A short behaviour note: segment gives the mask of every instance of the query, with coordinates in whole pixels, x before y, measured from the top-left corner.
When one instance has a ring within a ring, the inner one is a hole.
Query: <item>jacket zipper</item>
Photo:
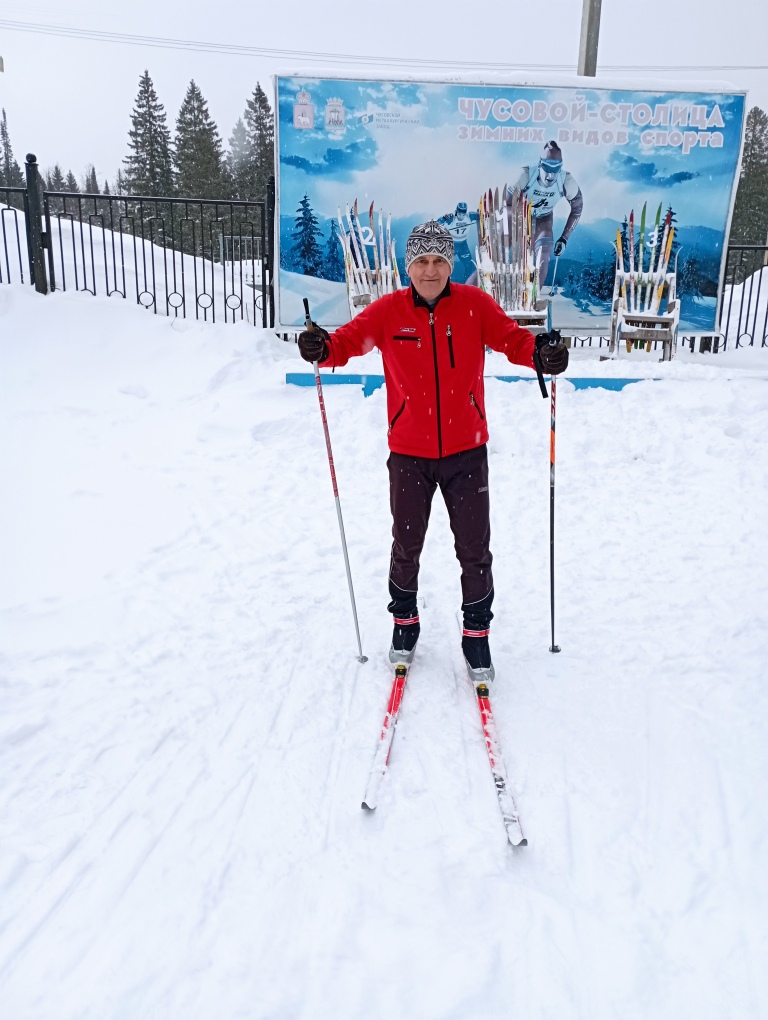
[[[482,421],[485,421],[485,417],[479,405],[476,400],[472,391],[470,391],[470,401],[471,405],[475,407]]]
[[[447,337],[451,368],[455,368],[454,355],[453,350],[452,337],[452,333],[450,324],[447,325],[446,333]]]
[[[421,348],[421,338],[416,336],[404,335],[394,335],[392,340],[402,341],[415,342],[417,343],[417,347]]]
[[[442,436],[440,406],[440,391],[437,349],[434,318],[434,313],[430,311],[429,316],[432,338],[434,364],[436,387],[436,413],[437,427],[438,449],[438,457],[442,457]]]
[[[404,400],[399,410],[394,416],[390,422],[388,430],[388,436],[390,436],[395,425],[398,419],[404,411],[406,404],[406,400]]]

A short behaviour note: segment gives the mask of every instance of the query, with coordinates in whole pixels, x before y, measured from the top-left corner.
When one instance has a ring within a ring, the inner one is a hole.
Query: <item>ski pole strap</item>
[[[490,633],[490,629],[480,630],[472,630],[465,628],[462,631],[462,636],[464,637],[477,638],[488,637]]]
[[[547,391],[543,373],[543,368],[538,350],[534,347],[533,356],[533,361],[541,391],[543,399],[547,399],[549,395]]]
[[[395,625],[404,626],[409,626],[414,625],[419,623],[419,619],[418,615],[412,617],[406,618],[393,617],[393,621]]]

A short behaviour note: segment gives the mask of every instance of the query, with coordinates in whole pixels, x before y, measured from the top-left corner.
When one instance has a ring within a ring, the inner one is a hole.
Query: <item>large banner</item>
[[[617,228],[626,245],[631,213],[636,245],[644,206],[646,262],[659,237],[654,229],[658,213],[675,227],[670,266],[677,265],[677,290],[682,307],[680,330],[687,333],[714,333],[729,225],[738,172],[745,111],[745,93],[624,89],[619,87],[556,86],[276,77],[277,144],[278,236],[278,325],[288,329],[304,323],[302,297],[309,297],[314,320],[335,327],[350,319],[338,217],[358,200],[360,227],[368,229],[370,204],[390,222],[401,282],[408,284],[403,258],[407,236],[415,224],[438,218],[453,232],[457,251],[452,280],[475,284],[479,199],[490,190],[524,195],[530,208],[531,240],[539,266],[540,296],[551,297],[553,325],[574,334],[608,332],[616,262]]]

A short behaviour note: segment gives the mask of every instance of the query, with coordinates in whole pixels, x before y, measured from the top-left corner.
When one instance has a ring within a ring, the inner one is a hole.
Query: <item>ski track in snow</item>
[[[759,1018],[768,1015],[766,956],[766,690],[768,540],[763,518],[768,466],[768,367],[760,350],[664,365],[640,357],[603,366],[588,349],[573,357],[573,374],[649,374],[663,378],[615,392],[558,387],[557,554],[557,656],[549,655],[548,516],[548,406],[534,385],[487,382],[496,614],[491,640],[498,674],[493,703],[511,785],[530,846],[513,851],[507,844],[455,622],[461,593],[445,508],[436,496],[422,567],[422,634],[378,807],[371,815],[359,808],[391,684],[386,582],[390,542],[384,390],[365,400],[357,387],[328,387],[325,394],[367,663],[359,665],[316,394],[284,385],[285,370],[302,370],[295,349],[266,331],[159,319],[125,303],[67,293],[42,299],[23,287],[0,287],[2,555],[0,686],[0,1015],[27,1020],[248,1018],[252,1020],[484,1020],[493,1015],[607,1020]],[[492,354],[489,372],[507,364]]]

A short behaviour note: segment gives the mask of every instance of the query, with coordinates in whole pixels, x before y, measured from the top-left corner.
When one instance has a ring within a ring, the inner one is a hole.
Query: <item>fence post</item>
[[[274,283],[275,267],[274,263],[275,249],[275,216],[276,194],[275,176],[271,175],[268,181],[266,209],[266,240],[268,279],[268,322],[263,322],[264,326],[274,327],[275,321]]]
[[[41,223],[41,194],[39,170],[35,155],[30,153],[26,157],[26,175],[27,197],[26,209],[27,215],[27,234],[31,275],[36,291],[42,294],[48,294],[48,287],[43,246],[43,233]]]

